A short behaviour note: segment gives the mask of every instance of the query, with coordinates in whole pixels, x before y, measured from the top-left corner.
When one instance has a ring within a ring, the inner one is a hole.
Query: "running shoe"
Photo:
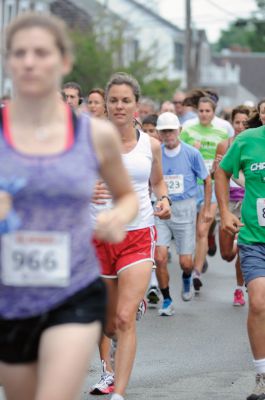
[[[253,392],[250,396],[247,397],[247,400],[265,400],[265,373],[261,373],[263,374],[257,374],[256,377],[256,385]]]
[[[158,310],[159,315],[162,316],[170,316],[174,315],[175,311],[173,306],[173,302],[172,299],[168,299],[168,298],[163,300],[162,308]]]
[[[102,374],[100,379],[99,382],[94,385],[90,388],[90,394],[97,395],[111,394],[114,390],[114,373],[108,372],[106,369],[106,364],[104,360],[102,360]]]
[[[206,258],[202,268],[202,273],[206,273],[206,272],[208,269],[208,262]]]
[[[155,305],[159,302],[160,298],[159,295],[159,291],[158,287],[154,286],[151,286],[148,291],[147,294],[147,299],[149,304],[151,305]]]
[[[236,289],[234,293],[234,298],[233,305],[236,306],[243,306],[245,305],[244,294],[242,290],[240,289]]]
[[[216,254],[217,248],[215,238],[215,234],[211,234],[209,235],[208,236],[208,255],[210,256],[214,256]]]
[[[200,289],[203,285],[201,280],[200,275],[198,272],[194,271],[193,276],[193,284],[195,292],[199,293]]]
[[[138,307],[137,313],[136,315],[136,319],[137,321],[141,320],[145,313],[147,308],[147,305],[145,299],[143,299],[140,303]]]
[[[191,282],[191,276],[187,278],[183,278],[182,276],[182,287],[181,296],[183,301],[189,301],[192,299],[193,295],[193,290]]]

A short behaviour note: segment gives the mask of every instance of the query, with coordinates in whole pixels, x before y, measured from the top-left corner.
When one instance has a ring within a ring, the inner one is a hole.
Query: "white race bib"
[[[264,198],[261,198],[257,199],[257,210],[258,222],[260,226],[265,226],[265,200]]]
[[[2,236],[2,275],[1,277],[3,284],[14,286],[42,286],[65,287],[69,285],[70,279],[70,237],[69,233],[51,232],[23,231],[7,234]]]
[[[164,178],[168,188],[168,194],[171,195],[178,194],[182,194],[184,191],[184,176],[182,175],[164,175]]]
[[[208,160],[204,160],[204,163],[206,168],[210,175],[210,173],[212,168],[213,162],[215,160],[210,159]]]

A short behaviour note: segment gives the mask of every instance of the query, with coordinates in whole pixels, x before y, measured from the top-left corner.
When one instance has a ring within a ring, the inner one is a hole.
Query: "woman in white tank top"
[[[135,357],[136,339],[135,318],[139,304],[144,297],[149,283],[152,269],[155,243],[154,213],[151,204],[149,192],[149,180],[155,194],[158,198],[156,215],[164,219],[170,218],[170,205],[167,196],[167,187],[163,179],[161,160],[161,150],[158,142],[143,132],[136,130],[134,124],[134,118],[140,93],[139,83],[128,74],[118,73],[111,77],[106,89],[106,102],[108,117],[118,129],[122,143],[122,159],[132,181],[133,187],[138,196],[140,207],[138,215],[127,227],[127,236],[120,244],[116,245],[97,243],[98,255],[102,264],[103,274],[109,290],[109,317],[106,328],[106,334],[110,337],[116,336],[118,341],[115,362],[115,392],[110,400],[122,400],[127,386]],[[95,385],[92,389],[91,393],[99,393],[99,386]],[[100,187],[97,188],[98,199],[100,199]],[[113,388],[105,391],[101,393],[109,393]],[[105,354],[100,353],[103,359]]]

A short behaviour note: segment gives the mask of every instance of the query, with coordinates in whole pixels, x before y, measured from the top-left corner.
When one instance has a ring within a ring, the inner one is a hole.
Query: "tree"
[[[242,19],[240,18],[231,23],[228,29],[221,32],[221,35],[219,40],[215,46],[215,50],[219,51],[225,48],[230,48],[234,46],[239,46],[243,48],[247,48],[254,52],[265,52],[265,26],[264,22],[265,14],[265,0],[256,0],[258,11],[252,15],[249,19]]]
[[[126,44],[123,33],[123,27],[117,25],[112,27],[111,35],[100,31],[96,33],[91,30],[86,32],[72,31],[71,36],[74,44],[75,52],[75,61],[73,70],[65,79],[65,81],[77,81],[81,86],[85,95],[94,87],[100,87],[104,88],[112,73],[119,71],[126,72],[134,76],[139,82],[141,86],[143,95],[150,97],[154,100],[160,102],[167,99],[171,99],[174,92],[181,82],[177,81],[168,81],[164,75],[162,70],[158,70],[152,63],[152,54],[155,49],[151,49],[143,55],[138,50],[137,57],[127,65],[126,60],[123,59],[123,51]],[[152,78],[156,76],[161,76],[161,78]]]

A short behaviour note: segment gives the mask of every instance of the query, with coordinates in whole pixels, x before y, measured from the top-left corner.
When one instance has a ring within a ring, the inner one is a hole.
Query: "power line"
[[[215,3],[213,0],[204,0],[216,8],[223,12],[227,15],[229,15],[233,17],[238,18],[238,14],[231,13],[231,12]]]

